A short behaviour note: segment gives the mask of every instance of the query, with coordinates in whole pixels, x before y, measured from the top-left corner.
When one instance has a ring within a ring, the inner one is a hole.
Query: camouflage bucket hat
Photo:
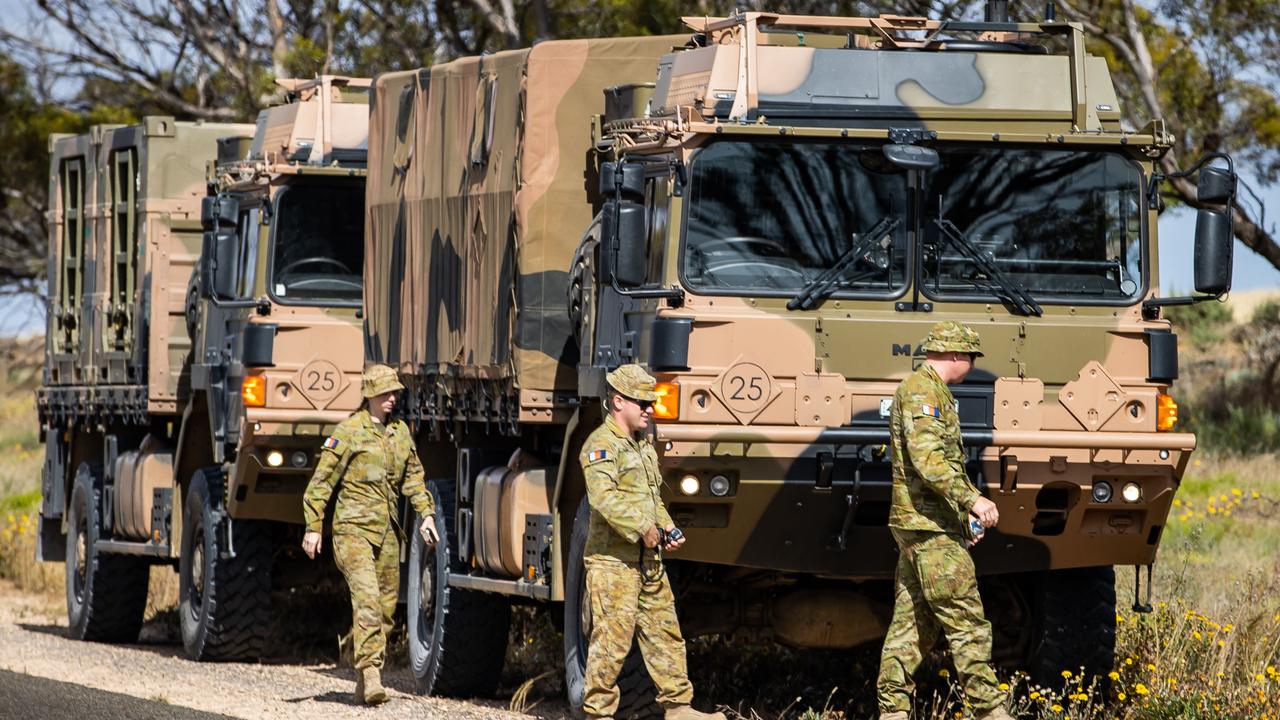
[[[659,398],[655,392],[656,380],[638,365],[634,364],[626,364],[607,374],[606,379],[609,386],[619,393],[631,399],[652,402]]]
[[[398,375],[393,368],[379,364],[368,367],[362,375],[361,388],[362,397],[369,398],[389,392],[403,390],[404,386],[400,381]]]
[[[921,347],[927,352],[954,352],[971,353],[982,357],[981,342],[978,333],[966,325],[955,321],[943,321],[934,325]]]

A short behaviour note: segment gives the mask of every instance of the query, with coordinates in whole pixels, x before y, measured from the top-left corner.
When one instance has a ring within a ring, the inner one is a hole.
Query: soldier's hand
[[[686,539],[682,533],[679,538],[669,542],[663,546],[663,549],[669,551],[674,551],[684,544]],[[669,537],[676,528],[676,525],[670,525],[665,528],[665,529]]]
[[[420,528],[420,533],[426,546],[433,546],[439,541],[439,535],[434,523],[433,517],[425,517]]]
[[[314,559],[320,554],[322,539],[321,533],[317,532],[306,532],[302,542],[302,548],[309,558]]]
[[[652,549],[657,547],[660,539],[659,529],[656,525],[652,525],[649,529],[642,537],[643,545],[647,548]]]
[[[999,518],[998,508],[994,502],[987,498],[980,496],[969,511],[980,519],[979,520],[984,528],[991,528],[997,525]]]

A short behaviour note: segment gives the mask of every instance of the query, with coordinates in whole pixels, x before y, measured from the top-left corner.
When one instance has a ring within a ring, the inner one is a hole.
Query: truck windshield
[[[298,184],[281,193],[273,223],[275,227],[272,254],[272,292],[279,300],[301,302],[317,301],[360,302],[362,294],[364,187],[355,183],[345,186]]]
[[[939,147],[941,165],[928,175],[922,190],[923,230],[922,285],[932,295],[992,295],[992,278],[971,255],[967,257],[939,235],[939,221],[952,223],[1011,285],[1020,286],[1040,301],[1055,297],[1068,301],[1133,302],[1142,290],[1141,172],[1137,164],[1114,152],[1009,148]]]
[[[904,218],[908,197],[907,173],[885,161],[878,146],[833,143],[718,141],[701,150],[691,163],[690,198],[683,256],[683,275],[689,287],[717,293],[794,296],[840,259],[884,218]],[[837,297],[851,293],[884,295],[901,291],[906,285],[907,222],[899,222],[846,266],[831,293]]]

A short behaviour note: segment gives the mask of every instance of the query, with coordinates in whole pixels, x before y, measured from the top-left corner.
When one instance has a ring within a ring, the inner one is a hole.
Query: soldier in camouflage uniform
[[[1002,706],[1004,698],[990,665],[991,633],[978,590],[974,565],[966,547],[980,540],[982,530],[995,526],[999,518],[995,503],[979,494],[966,473],[956,401],[947,385],[961,382],[982,354],[978,334],[963,324],[948,320],[935,325],[923,345],[928,359],[896,389],[890,419],[893,480],[889,525],[900,551],[896,572],[894,613],[884,644],[877,688],[881,720],[908,720],[914,686],[913,674],[942,631],[947,641],[970,709],[983,720],[1011,720]]]
[[[668,532],[676,528],[659,495],[662,482],[656,451],[647,433],[656,399],[655,380],[637,365],[625,365],[608,374],[607,418],[587,439],[581,453],[590,510],[588,537],[585,549],[586,582],[592,620],[585,675],[584,712],[591,718],[611,718],[620,701],[616,680],[636,637],[667,720],[725,719],[722,713],[705,714],[690,708],[693,692],[686,670],[686,651],[674,605],[674,595],[658,554],[659,527]],[[674,550],[684,543],[683,538],[666,543],[663,549]]]
[[[394,370],[384,365],[369,366],[362,378],[363,407],[339,425],[325,441],[317,466],[304,495],[304,551],[313,559],[319,554],[326,506],[337,487],[332,529],[335,562],[347,580],[352,599],[354,652],[357,675],[356,702],[375,706],[388,700],[379,678],[398,597],[400,543],[404,540],[396,517],[397,495],[404,494],[424,521],[419,531],[429,545],[438,539],[433,519],[434,503],[424,484],[424,472],[407,426],[402,420],[387,421],[396,401],[396,393],[403,388]]]

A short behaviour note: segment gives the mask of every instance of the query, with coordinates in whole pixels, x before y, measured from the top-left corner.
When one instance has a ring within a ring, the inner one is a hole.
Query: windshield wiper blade
[[[1001,270],[950,221],[942,217],[937,217],[933,221],[946,239],[983,273],[987,276],[988,286],[994,294],[1008,301],[1021,314],[1028,316],[1041,316],[1043,312],[1041,307],[1027,290]]]
[[[880,220],[838,258],[833,265],[808,282],[787,304],[787,310],[808,310],[838,290],[840,277],[862,257],[896,229],[900,222],[897,218],[886,216]]]

